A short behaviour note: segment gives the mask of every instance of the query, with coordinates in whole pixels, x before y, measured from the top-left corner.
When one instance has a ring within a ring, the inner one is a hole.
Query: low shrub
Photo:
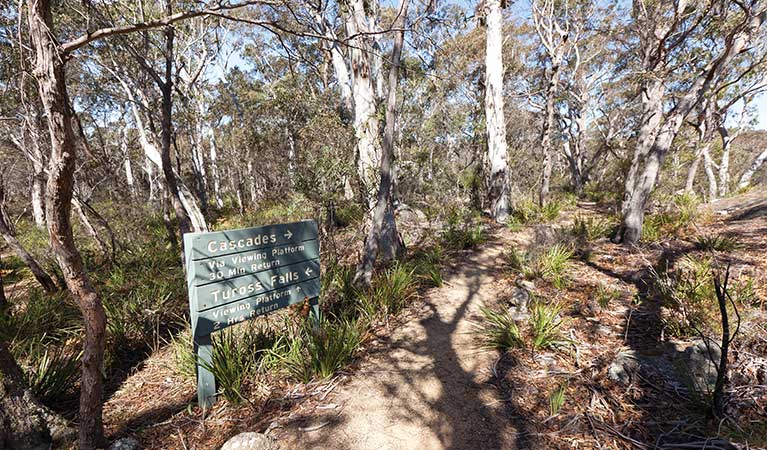
[[[512,269],[521,272],[526,278],[531,279],[543,278],[552,283],[555,287],[562,288],[565,282],[565,273],[569,266],[574,253],[570,248],[562,244],[556,244],[536,254],[531,254],[512,248],[506,255],[506,259]]]
[[[553,303],[549,304],[537,299],[531,306],[529,322],[532,335],[531,348],[534,350],[554,349],[566,341],[561,332],[563,321],[560,316],[563,306],[558,303]]]
[[[599,284],[594,294],[596,302],[602,309],[606,309],[610,304],[612,302],[619,299],[622,295],[621,291],[617,289],[611,288],[603,284]]]
[[[709,251],[730,252],[738,248],[739,244],[737,237],[719,234],[715,235],[700,235],[697,237],[695,242],[698,249]]]
[[[321,315],[317,324],[311,319],[304,320],[290,331],[279,337],[269,353],[269,366],[301,382],[307,383],[317,378],[326,379],[330,377],[350,361],[354,353],[362,343],[364,339],[366,325],[359,320],[341,319],[336,318],[330,319],[326,315]]]
[[[524,347],[524,343],[518,327],[510,313],[506,311],[497,312],[485,307],[480,308],[485,319],[476,327],[474,333],[479,337],[482,347],[505,351],[512,348],[520,348]]]
[[[24,368],[27,383],[34,396],[44,403],[50,404],[59,400],[72,391],[79,375],[80,363],[82,352],[69,351],[59,347],[44,348],[39,347],[30,352]]]
[[[563,207],[563,203],[558,200],[551,200],[545,203],[542,207],[536,202],[528,200],[518,202],[515,206],[509,219],[511,223],[527,225],[537,223],[546,223],[551,222],[557,219]]]
[[[552,391],[549,397],[550,411],[550,415],[554,416],[558,414],[565,402],[566,392],[568,386],[566,382],[565,382]]]
[[[444,247],[449,249],[460,250],[471,249],[486,241],[485,231],[478,214],[458,209],[452,209],[447,215],[446,226],[441,235],[441,241]]]
[[[613,226],[609,221],[601,217],[597,217],[593,216],[585,217],[581,215],[577,215],[570,229],[570,234],[577,238],[590,242],[601,238],[608,237],[611,233]]]

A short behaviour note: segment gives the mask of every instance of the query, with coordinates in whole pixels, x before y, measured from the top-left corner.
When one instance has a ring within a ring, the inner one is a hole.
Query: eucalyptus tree
[[[508,158],[506,136],[506,124],[504,112],[503,77],[504,70],[503,59],[503,8],[505,4],[504,0],[485,0],[480,4],[481,19],[485,27],[486,35],[485,68],[485,115],[487,139],[487,161],[489,166],[487,174],[488,197],[492,216],[496,222],[505,222],[509,216],[510,202],[510,171],[508,163]]]
[[[632,46],[640,75],[638,83],[642,107],[633,158],[625,182],[621,224],[614,238],[615,242],[634,243],[640,239],[646,206],[657,181],[661,166],[686,117],[703,103],[721,77],[730,74],[737,66],[737,60],[756,46],[755,41],[763,37],[762,26],[767,15],[767,1],[759,0],[748,3],[733,1],[690,2],[682,0],[673,4],[635,1],[632,8],[632,32],[636,39]],[[685,50],[697,46],[706,41],[709,51],[702,55]],[[685,73],[682,80],[671,83],[674,74]]]
[[[210,7],[170,14],[157,19],[128,24],[98,22],[103,28],[92,29],[90,21],[74,24],[64,29],[60,29],[54,4],[48,0],[33,0],[27,3],[24,13],[27,32],[30,36],[34,73],[47,122],[50,138],[50,150],[46,191],[46,218],[52,251],[62,271],[68,288],[77,300],[85,322],[81,380],[79,446],[84,449],[94,449],[103,443],[101,368],[104,358],[106,316],[99,296],[84,268],[82,258],[75,244],[70,217],[78,148],[73,127],[73,115],[67,87],[66,64],[77,51],[100,39],[160,27],[166,27],[166,49],[172,51],[172,31],[167,29],[175,22],[243,5],[219,4]],[[166,64],[166,80],[170,80],[172,65]],[[165,157],[164,164],[166,172],[171,169],[169,158]],[[167,108],[163,117],[166,123],[169,119]],[[167,133],[162,137],[169,141],[171,136]]]

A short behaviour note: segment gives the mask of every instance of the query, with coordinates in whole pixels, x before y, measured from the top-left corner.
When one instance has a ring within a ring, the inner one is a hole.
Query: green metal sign
[[[207,233],[188,233],[184,235],[184,245],[191,320],[195,351],[198,359],[197,376],[199,405],[209,407],[215,400],[215,378],[203,365],[210,364],[212,348],[211,333],[299,302],[310,300],[316,318],[318,313],[317,299],[320,293],[320,254],[317,223],[312,220],[293,223]]]

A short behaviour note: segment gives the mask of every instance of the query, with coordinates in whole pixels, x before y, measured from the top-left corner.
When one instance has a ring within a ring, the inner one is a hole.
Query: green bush
[[[261,326],[244,326],[225,329],[212,335],[212,353],[210,363],[199,360],[198,364],[210,371],[214,376],[220,393],[228,402],[238,405],[243,398],[242,392],[243,382],[256,371],[258,363],[264,353],[270,351],[277,341],[275,334],[271,329]]]
[[[26,381],[35,397],[48,404],[59,400],[67,394],[71,392],[78,377],[82,352],[78,353],[65,350],[62,348],[52,347],[48,349],[38,348],[30,352],[25,369]]]
[[[607,286],[603,284],[598,284],[595,294],[595,298],[597,303],[601,308],[606,309],[610,304],[612,302],[619,299],[622,295],[620,290],[614,289]]]
[[[566,382],[559,386],[551,393],[549,398],[550,408],[550,416],[556,416],[564,405],[567,388],[568,386]]]
[[[323,379],[329,378],[350,361],[354,353],[363,342],[365,323],[359,320],[329,318],[322,314],[317,325],[310,319],[305,320],[296,327],[291,332],[281,335],[269,352],[269,365],[274,369],[306,384],[316,378]]]
[[[448,212],[445,229],[442,231],[441,238],[442,244],[447,248],[460,250],[471,249],[486,241],[484,229],[478,216],[472,212],[456,209],[454,209]]]
[[[440,266],[444,258],[443,250],[437,245],[426,250],[420,250],[413,255],[410,262],[414,264],[416,277],[424,282],[426,286],[437,287],[441,287],[443,283],[442,271]]]
[[[497,312],[485,307],[481,307],[480,309],[485,319],[476,327],[474,332],[478,337],[483,347],[505,351],[512,348],[522,348],[524,345],[519,329],[514,320],[508,311]]]
[[[569,268],[574,252],[566,246],[562,244],[557,244],[539,253],[533,255],[513,248],[505,254],[506,259],[513,270],[521,272],[526,278],[531,279],[543,278],[555,285],[554,286],[559,288],[563,287],[565,279],[565,272]]]
[[[538,299],[531,305],[529,322],[532,333],[532,339],[531,346],[533,350],[554,349],[566,341],[561,332],[563,321],[560,317],[560,313],[563,308],[561,304],[557,303],[548,304]]]
[[[738,237],[719,234],[717,235],[701,235],[696,238],[696,245],[699,249],[708,251],[731,252],[739,247]]]
[[[415,277],[415,269],[404,263],[398,263],[391,266],[381,273],[374,279],[371,287],[363,297],[366,312],[371,313],[382,313],[385,317],[397,313],[405,306],[412,302],[417,296],[417,285]]]
[[[586,217],[577,214],[571,227],[570,232],[574,237],[585,240],[589,242],[609,236],[613,228],[612,224],[607,220],[601,217],[592,216]]]
[[[523,224],[546,223],[551,222],[557,219],[563,207],[563,203],[558,200],[551,200],[547,202],[542,206],[535,202],[530,200],[524,200],[516,204],[509,221],[516,224]]]

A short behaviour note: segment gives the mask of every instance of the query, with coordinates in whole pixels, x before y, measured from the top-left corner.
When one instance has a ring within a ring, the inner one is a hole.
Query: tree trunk
[[[123,164],[126,180],[129,190],[130,198],[136,198],[136,190],[131,161],[130,157],[129,140],[127,125],[126,123],[121,132],[121,148],[123,159]],[[124,109],[121,108],[121,114],[125,117]]]
[[[695,155],[695,158],[692,162],[688,170],[686,180],[684,192],[687,193],[694,193],[694,183],[697,172],[700,162],[702,158],[702,154],[699,150]]]
[[[217,208],[223,208],[224,205],[221,193],[220,182],[220,178],[218,170],[217,159],[218,157],[215,136],[215,132],[211,126],[208,130],[210,151],[210,165],[213,184],[213,193]]]
[[[24,248],[15,236],[5,218],[5,211],[0,203],[0,234],[9,246],[30,270],[40,285],[44,288],[46,292],[52,293],[58,290],[57,286],[49,275],[45,271],[32,255]],[[3,187],[0,183],[0,199],[3,199]]]
[[[76,196],[73,196],[72,203],[73,208],[78,215],[81,223],[86,231],[96,242],[103,255],[106,260],[111,260],[110,255],[111,253],[109,247],[99,235],[97,231],[88,218]]]
[[[350,0],[346,18],[347,34],[355,36],[351,41],[349,49],[351,57],[353,75],[352,80],[352,87],[354,102],[354,126],[357,143],[357,168],[362,190],[361,195],[372,212],[376,202],[376,197],[373,193],[378,185],[376,167],[380,159],[381,150],[379,141],[380,127],[379,121],[376,113],[377,99],[373,82],[371,62],[372,45],[370,41],[367,15],[365,9],[365,2],[361,0]]]
[[[181,236],[193,230],[192,221],[184,206],[179,190],[179,183],[173,168],[170,155],[172,139],[172,118],[173,64],[174,40],[174,26],[167,26],[164,31],[165,37],[165,72],[164,81],[161,86],[162,99],[161,134],[161,154],[162,168],[166,185],[173,209],[176,215]],[[172,15],[172,7],[171,0],[166,0],[166,16]]]
[[[3,269],[2,259],[0,256],[0,318],[4,314],[7,308],[7,300],[4,289],[4,284],[2,271]]]
[[[68,427],[66,421],[51,411],[43,405],[34,397],[24,381],[24,376],[5,343],[0,342],[0,449],[23,450],[48,450],[54,446],[58,447],[75,436],[72,429]]]
[[[496,222],[504,222],[508,219],[510,205],[509,192],[510,174],[507,159],[506,125],[504,115],[502,46],[503,48],[503,20],[501,4],[501,0],[488,0],[484,3],[486,27],[485,84],[485,107],[487,142],[488,147],[487,156],[489,171],[487,180],[488,196],[492,216]]]
[[[542,174],[542,181],[539,196],[539,203],[542,207],[547,200],[550,190],[550,182],[553,169],[553,151],[551,139],[555,118],[555,98],[558,88],[561,67],[558,54],[552,60],[552,67],[549,71],[550,73],[546,94],[546,107],[542,134],[541,145],[544,155]]]
[[[45,165],[45,157],[40,144],[40,138],[41,128],[38,115],[31,119],[35,122],[32,126],[27,126],[30,135],[32,151],[31,160],[33,171],[33,175],[31,189],[31,201],[34,221],[36,226],[41,228],[45,226],[45,216],[44,193],[46,181],[46,177],[44,169]]]
[[[40,95],[47,118],[51,144],[46,192],[46,216],[52,251],[62,271],[68,288],[78,301],[85,323],[85,337],[83,345],[82,374],[81,383],[79,444],[81,449],[89,450],[97,448],[104,442],[102,418],[102,372],[104,352],[106,316],[99,297],[84,270],[82,259],[75,245],[70,220],[77,147],[71,125],[72,120],[65,80],[64,63],[68,58],[59,53],[59,45],[54,39],[50,0],[35,0],[28,3],[28,23],[32,46],[36,55],[34,69]]]
[[[717,185],[716,176],[714,171],[712,159],[710,155],[710,150],[711,144],[710,142],[703,146],[702,152],[704,167],[708,181],[709,185],[708,201],[710,202],[716,199],[718,190]]]
[[[739,180],[738,185],[738,189],[741,190],[747,188],[750,184],[751,180],[753,176],[759,169],[767,159],[767,148],[765,148],[757,157],[753,162],[751,166],[743,173]]]
[[[404,245],[398,232],[394,213],[393,196],[393,167],[397,111],[397,93],[402,50],[404,41],[404,29],[409,0],[401,0],[399,13],[393,27],[399,30],[395,35],[391,57],[391,64],[389,72],[386,117],[379,176],[380,180],[376,203],[365,244],[364,253],[357,272],[357,277],[364,285],[369,286],[371,282],[373,267],[379,253],[384,261],[391,260],[397,257],[402,252]]]
[[[732,145],[731,145],[734,138],[730,136],[728,131],[724,124],[721,124],[718,129],[722,142],[722,155],[719,168],[719,197],[725,197],[729,192],[729,186],[730,182],[729,171],[729,167],[730,153]]]

